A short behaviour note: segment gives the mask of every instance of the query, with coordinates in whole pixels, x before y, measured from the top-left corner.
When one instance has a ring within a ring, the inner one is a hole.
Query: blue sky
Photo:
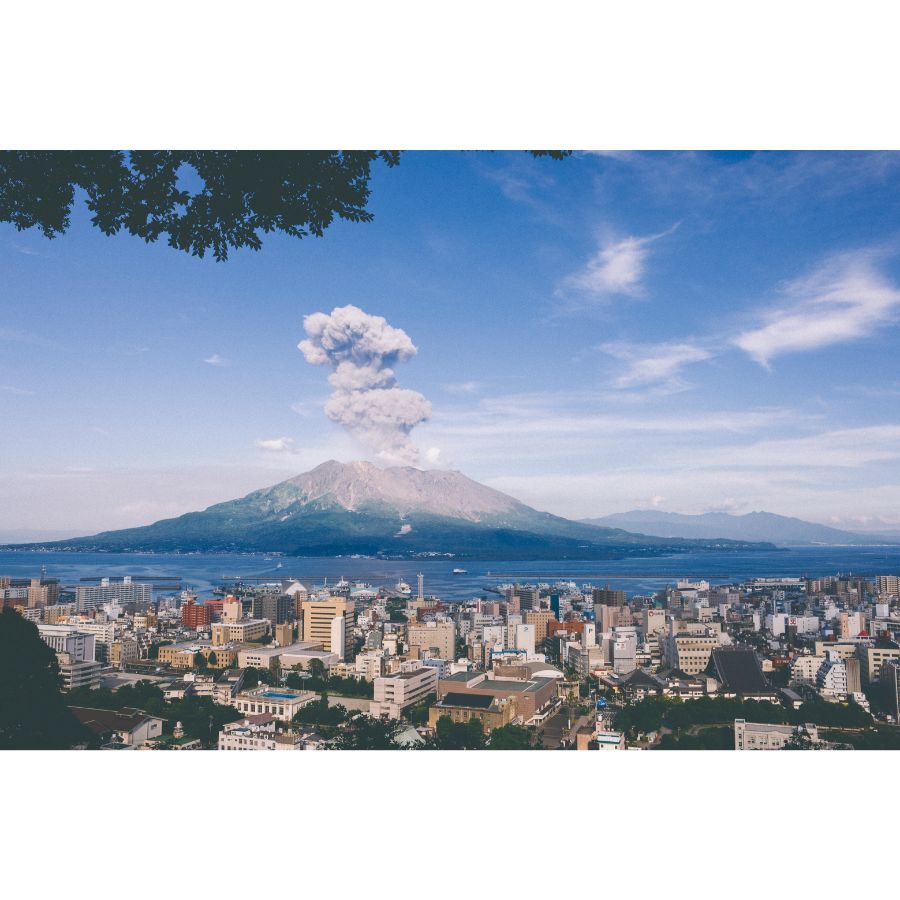
[[[406,153],[399,168],[374,173],[371,224],[336,224],[320,239],[267,238],[261,251],[237,252],[223,265],[126,236],[108,238],[89,226],[84,208],[77,206],[69,233],[55,240],[0,225],[0,416],[4,435],[0,476],[0,539],[142,524],[245,493],[333,457],[350,461],[373,453],[322,412],[331,392],[327,369],[308,363],[297,349],[306,315],[352,304],[408,333],[418,354],[394,366],[398,385],[430,400],[432,417],[410,432],[424,465],[454,468],[553,513],[581,517],[654,506],[682,512],[766,510],[855,527],[900,523],[900,343],[900,154],[580,154],[559,163],[516,153]]]

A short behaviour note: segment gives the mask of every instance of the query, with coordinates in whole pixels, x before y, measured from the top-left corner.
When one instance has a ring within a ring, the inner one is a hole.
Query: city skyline
[[[237,252],[224,264],[91,229],[83,206],[76,206],[70,231],[55,241],[0,225],[0,244],[9,298],[0,332],[5,362],[0,388],[3,421],[19,435],[0,477],[0,532],[40,536],[139,525],[235,497],[331,459],[379,458],[323,412],[334,384],[297,349],[305,317],[351,305],[405,333],[418,352],[404,356],[397,382],[431,406],[430,417],[408,430],[422,466],[455,469],[540,509],[576,519],[650,507],[682,512],[766,510],[856,530],[879,521],[897,526],[900,374],[891,356],[900,301],[896,216],[900,158],[891,153],[580,153],[561,161],[532,158],[523,153],[406,153],[398,169],[374,171],[371,224],[334,224],[321,239],[267,238],[260,252]]]

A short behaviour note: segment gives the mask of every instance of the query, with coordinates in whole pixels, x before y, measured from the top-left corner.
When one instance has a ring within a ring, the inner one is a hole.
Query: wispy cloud
[[[693,342],[680,342],[653,344],[638,344],[627,342],[608,342],[597,346],[600,351],[626,364],[624,370],[612,381],[615,387],[622,389],[658,384],[663,384],[670,389],[681,389],[687,385],[678,377],[682,369],[693,363],[709,360],[713,355],[710,351]]]
[[[620,239],[602,241],[596,252],[580,270],[566,277],[562,282],[556,292],[559,297],[574,293],[602,300],[614,296],[641,296],[644,291],[643,278],[652,243],[670,234],[677,228],[677,224],[665,231],[647,236],[631,236]]]
[[[229,361],[217,353],[215,353],[208,357],[203,359],[203,362],[209,365],[219,367],[223,367],[228,365]]]
[[[481,386],[477,381],[468,381],[467,382],[449,383],[443,385],[444,391],[452,395],[473,395],[479,393]]]
[[[261,439],[256,441],[256,446],[269,452],[274,452],[278,453],[291,451],[294,441],[291,437],[280,437],[272,439]]]
[[[9,385],[0,385],[0,394],[3,394],[15,396],[30,396],[34,394],[34,391]]]
[[[900,308],[900,290],[879,271],[877,264],[884,253],[874,249],[843,254],[828,261],[808,276],[791,282],[782,291],[784,303],[770,309],[763,315],[761,324],[738,335],[733,342],[762,366],[769,368],[773,359],[786,353],[811,351],[871,336],[880,327],[895,319]]]

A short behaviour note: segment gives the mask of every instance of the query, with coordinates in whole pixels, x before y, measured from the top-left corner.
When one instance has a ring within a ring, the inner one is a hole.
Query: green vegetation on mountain
[[[575,522],[535,509],[456,472],[419,470],[409,467],[380,469],[367,463],[343,464],[331,461],[304,474],[240,498],[146,526],[43,545],[50,548],[92,551],[209,552],[277,552],[294,556],[378,555],[396,557],[444,555],[460,558],[503,559],[606,559],[685,552],[690,550],[772,549],[771,545],[745,542],[686,540],[647,536]]]

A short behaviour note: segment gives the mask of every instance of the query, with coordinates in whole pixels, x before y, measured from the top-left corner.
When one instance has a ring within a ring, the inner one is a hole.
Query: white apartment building
[[[311,749],[300,734],[289,732],[277,733],[274,721],[257,722],[253,716],[233,723],[226,724],[218,736],[218,751],[294,751]]]
[[[317,695],[313,692],[305,692],[284,688],[274,688],[262,686],[257,688],[239,693],[233,701],[235,708],[246,715],[257,715],[266,713],[281,721],[290,722],[301,707],[317,699]]]
[[[791,684],[814,685],[819,670],[827,658],[823,655],[806,655],[797,657],[791,665]]]
[[[743,719],[736,719],[734,724],[735,734],[735,750],[781,750],[789,741],[802,734],[807,736],[813,744],[819,742],[817,726],[810,723],[800,726],[757,723],[748,722]]]
[[[370,704],[370,715],[375,717],[386,716],[393,719],[398,719],[404,709],[422,700],[431,693],[436,693],[439,675],[436,667],[419,666],[421,667],[404,671],[391,676],[377,677],[374,682],[374,698]]]
[[[76,589],[76,603],[78,611],[93,610],[113,601],[117,601],[121,604],[135,602],[150,603],[152,599],[152,583],[133,582],[131,576],[126,576],[120,581],[112,581],[108,578],[102,578],[99,584],[79,585]]]
[[[38,624],[38,630],[42,639],[57,653],[66,653],[76,662],[93,661],[95,657],[95,636],[74,626],[64,625],[50,625]]]
[[[816,675],[816,687],[820,694],[831,696],[844,696],[849,693],[847,663],[836,654],[828,652],[825,660],[821,665]]]

